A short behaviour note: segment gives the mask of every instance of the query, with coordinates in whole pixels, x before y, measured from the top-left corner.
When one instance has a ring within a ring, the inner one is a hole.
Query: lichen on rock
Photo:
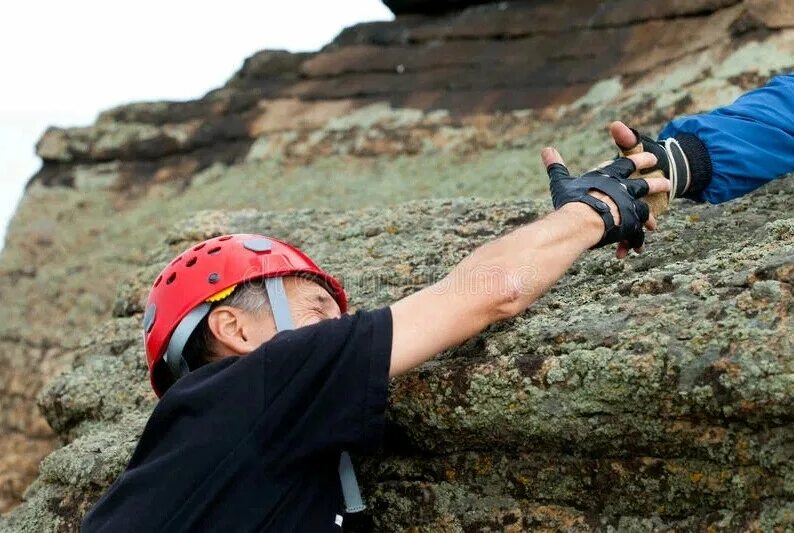
[[[548,186],[537,154],[544,145],[557,146],[572,169],[584,169],[613,153],[603,129],[615,118],[652,133],[674,116],[712,109],[794,67],[794,15],[787,2],[752,0],[635,1],[410,2],[412,11],[443,6],[441,14],[402,14],[393,21],[353,25],[317,53],[258,52],[222,87],[193,102],[137,102],[106,111],[90,127],[49,129],[37,145],[43,168],[31,179],[0,254],[0,365],[0,512],[13,508],[27,489],[26,503],[1,525],[16,530],[68,530],[119,469],[155,400],[142,376],[138,315],[149,283],[163,262],[187,242],[225,231],[260,230],[293,240],[345,277],[358,305],[384,305],[442,276],[471,247],[545,211]],[[790,368],[787,359],[791,273],[790,187],[782,181],[743,201],[716,208],[678,205],[644,257],[621,263],[601,253],[588,256],[548,296],[517,320],[497,327],[394,384],[389,441],[397,444],[378,465],[365,468],[380,527],[403,528],[412,512],[424,531],[488,528],[617,529],[768,528],[790,517],[792,475],[787,469]],[[607,471],[627,473],[613,483],[627,494],[647,484],[631,509],[608,490],[597,502],[535,483],[541,459],[568,465],[579,454],[575,475],[562,468],[561,487],[601,487]],[[691,476],[711,488],[719,471],[734,477],[732,493],[712,491],[702,497],[712,515],[682,515],[701,496],[666,473],[680,461],[704,466]],[[473,480],[482,473],[459,463],[474,457],[495,464],[524,464],[520,480],[501,478],[480,489]],[[673,482],[685,502],[672,504],[654,487]],[[415,473],[420,455],[439,467],[425,478]],[[757,480],[758,467],[773,472],[767,486]],[[533,497],[508,488],[530,482]],[[678,324],[675,335],[652,324]],[[564,42],[547,32],[551,26],[566,35]],[[38,465],[42,458],[62,444],[64,448]]]
[[[411,527],[448,531],[540,527],[569,530],[706,527],[723,529],[794,526],[792,521],[791,416],[794,398],[791,334],[794,233],[777,229],[790,226],[794,182],[789,177],[769,185],[739,201],[716,207],[679,202],[649,241],[646,254],[619,262],[606,249],[586,254],[554,289],[518,318],[495,325],[476,338],[391,383],[386,447],[380,456],[361,460],[372,522],[379,531],[399,531]],[[40,478],[10,524],[30,524],[33,516],[74,527],[81,513],[123,468],[155,400],[148,388],[139,335],[140,305],[152,276],[172,254],[193,241],[228,232],[258,232],[277,235],[299,245],[344,280],[355,308],[383,306],[437,279],[477,245],[539,216],[549,208],[545,202],[500,202],[460,199],[413,202],[393,207],[339,212],[317,209],[282,212],[202,212],[174,226],[148,264],[120,289],[117,317],[94,333],[77,354],[75,368],[51,382],[39,399],[48,421],[69,443],[43,461]],[[46,494],[48,512],[41,508],[40,494]],[[54,508],[71,508],[75,514],[59,514]]]

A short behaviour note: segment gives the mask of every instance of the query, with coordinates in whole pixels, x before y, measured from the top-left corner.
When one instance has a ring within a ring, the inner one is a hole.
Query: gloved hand
[[[648,154],[633,155],[629,158],[620,158],[578,177],[572,177],[556,150],[546,149],[542,155],[550,178],[550,186],[553,205],[557,209],[570,202],[583,202],[597,212],[604,222],[604,235],[594,247],[600,247],[612,243],[624,243],[636,250],[640,249],[644,241],[643,225],[649,222],[649,227],[655,227],[655,221],[651,217],[647,204],[640,199],[650,192],[662,192],[669,189],[669,181],[663,178],[657,178],[651,181],[644,179],[627,179],[638,168],[647,168],[657,163],[656,158]],[[612,202],[615,209],[611,209],[607,202]]]
[[[617,146],[625,157],[643,151],[653,153],[657,158],[657,164],[653,167],[642,171],[642,175],[660,174],[671,181],[671,188],[667,202],[675,198],[691,197],[702,191],[710,183],[712,169],[710,157],[707,148],[695,135],[683,134],[660,141],[644,135],[620,122],[613,122],[610,127],[610,132]],[[660,214],[662,209],[654,209],[655,214]]]

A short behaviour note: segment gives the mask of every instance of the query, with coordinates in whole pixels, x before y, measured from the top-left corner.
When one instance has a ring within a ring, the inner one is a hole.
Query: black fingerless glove
[[[605,166],[589,172],[580,177],[571,177],[565,165],[554,163],[548,167],[552,200],[555,210],[570,202],[582,202],[594,209],[602,218],[605,228],[602,238],[593,248],[597,248],[612,243],[627,241],[633,249],[642,246],[644,239],[643,224],[649,219],[649,209],[647,204],[639,199],[647,194],[649,190],[647,182],[643,179],[627,179],[636,169],[634,162],[626,158],[619,158]],[[616,226],[608,204],[588,194],[589,190],[597,190],[609,196],[616,203],[620,216],[620,224]]]
[[[634,147],[622,149],[623,154],[627,155],[639,152],[639,146],[644,151],[652,153],[657,157],[658,163],[653,167],[643,170],[640,174],[648,174],[660,169],[671,182],[670,199],[682,197],[697,199],[698,195],[707,187],[711,179],[712,171],[712,164],[707,148],[697,136],[690,134],[681,134],[663,141],[657,141],[630,128],[639,141]]]

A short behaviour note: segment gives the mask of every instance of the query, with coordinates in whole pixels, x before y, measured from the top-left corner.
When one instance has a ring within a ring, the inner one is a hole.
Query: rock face
[[[794,256],[793,179],[783,179],[733,204],[718,207],[679,204],[650,242],[647,255],[620,262],[607,249],[585,255],[559,285],[521,317],[500,324],[392,384],[388,435],[383,455],[363,463],[372,524],[380,532],[419,527],[427,531],[558,529],[753,529],[794,528],[794,398],[792,349]],[[53,381],[39,399],[49,423],[69,443],[43,461],[41,476],[5,527],[41,531],[75,528],[82,512],[124,467],[154,402],[148,386],[140,337],[141,305],[153,277],[174,254],[199,239],[230,232],[250,231],[283,236],[341,275],[356,307],[383,306],[441,277],[475,246],[534,219],[547,209],[545,201],[422,200],[393,207],[336,212],[325,208],[284,212],[236,211],[199,213],[172,228],[145,266],[120,289],[116,317],[90,335],[80,349],[73,369]]]
[[[539,205],[503,203],[507,199],[545,197],[547,187],[537,154],[545,144],[557,145],[573,168],[584,168],[612,153],[603,126],[619,117],[652,132],[672,117],[722,105],[776,73],[794,70],[794,3],[762,0],[700,0],[692,2],[498,2],[437,16],[409,16],[350,28],[316,55],[266,51],[250,57],[227,85],[194,102],[134,104],[106,111],[92,127],[48,130],[37,146],[44,165],[32,179],[11,225],[0,261],[0,365],[0,510],[13,508],[37,473],[39,461],[58,444],[68,444],[45,459],[25,503],[1,526],[34,531],[74,527],[80,514],[120,469],[153,402],[142,376],[137,317],[145,283],[174,248],[210,232],[236,229],[268,231],[304,245],[329,267],[351,279],[358,272],[384,279],[376,288],[351,280],[359,305],[383,305],[431,280],[483,238],[535,216]],[[411,516],[431,529],[486,526],[496,520],[550,527],[595,528],[603,520],[620,528],[785,522],[792,475],[785,470],[789,392],[785,362],[773,363],[786,350],[787,263],[768,263],[791,243],[785,219],[792,192],[785,181],[748,200],[720,208],[683,207],[669,216],[655,250],[642,260],[602,269],[595,254],[529,315],[498,328],[395,385],[391,411],[396,447],[366,469],[371,503],[384,527],[406,527]],[[676,337],[648,317],[687,317],[688,337]],[[400,204],[407,201],[474,196],[480,200]],[[203,209],[226,210],[176,225],[188,215]],[[685,242],[706,227],[710,245]],[[346,211],[364,206],[388,206],[374,211]],[[115,316],[98,334],[88,332]],[[68,370],[40,394],[46,382]],[[620,327],[626,335],[604,337]]]

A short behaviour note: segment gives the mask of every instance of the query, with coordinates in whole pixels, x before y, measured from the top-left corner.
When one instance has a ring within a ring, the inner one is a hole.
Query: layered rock
[[[48,130],[37,147],[44,166],[31,181],[10,228],[0,264],[5,283],[0,289],[0,362],[5,370],[0,378],[0,509],[12,508],[35,475],[39,460],[59,442],[39,412],[34,399],[46,381],[97,348],[86,332],[111,315],[128,316],[138,308],[133,297],[115,298],[116,286],[151,261],[150,251],[160,249],[164,230],[199,209],[270,210],[312,206],[336,211],[422,198],[472,196],[484,199],[527,198],[545,194],[546,185],[536,152],[547,143],[557,145],[574,168],[583,168],[611,153],[602,128],[612,119],[623,118],[652,131],[674,116],[712,108],[765,81],[770,75],[794,69],[794,16],[791,2],[720,0],[654,3],[626,1],[604,3],[583,0],[571,2],[504,2],[475,6],[440,16],[400,16],[394,22],[364,24],[348,29],[316,55],[266,51],[250,57],[227,85],[196,101],[134,104],[106,111],[92,127]],[[125,397],[85,409],[129,411]],[[74,429],[50,416],[63,442],[72,439]],[[63,466],[57,454],[43,463],[42,480],[54,475],[47,465]],[[89,474],[67,469],[61,473],[75,483]],[[61,502],[64,514],[74,518],[75,506]],[[54,485],[39,483],[41,499]],[[135,438],[121,431],[119,441],[131,443]],[[105,483],[85,482],[84,488],[93,490]],[[123,343],[106,349],[124,354]]]
[[[364,485],[370,507],[367,517],[378,531],[400,531],[415,526],[424,531],[523,530],[540,527],[563,530],[632,529],[780,530],[794,527],[794,425],[794,362],[792,358],[794,252],[793,179],[782,179],[733,204],[716,207],[681,203],[665,219],[662,229],[650,237],[647,254],[619,262],[606,249],[587,254],[550,293],[517,319],[504,322],[405,376],[392,381],[388,416],[388,437],[383,455],[363,462]],[[298,244],[344,280],[354,308],[383,306],[440,278],[475,246],[532,220],[547,210],[546,201],[423,200],[386,209],[208,212],[197,214],[172,228],[144,266],[119,292],[116,317],[94,332],[81,347],[74,369],[58,377],[40,397],[45,417],[69,443],[42,462],[42,475],[4,527],[14,530],[49,531],[75,528],[83,512],[124,467],[154,402],[148,386],[140,337],[141,305],[154,275],[178,252],[197,240],[229,232],[256,232],[278,235]]]
[[[693,56],[709,62],[724,60],[746,40],[768,37],[769,32],[794,26],[794,5],[758,0],[700,0],[692,2],[647,3],[630,0],[604,3],[599,0],[583,0],[575,2],[498,2],[438,17],[412,17],[354,26],[342,32],[334,42],[315,55],[265,51],[250,58],[226,86],[197,101],[182,103],[134,104],[102,113],[94,127],[50,130],[41,140],[37,151],[46,164],[34,181],[49,184],[73,185],[83,180],[80,163],[115,162],[105,173],[119,175],[111,184],[124,189],[143,182],[162,181],[189,176],[217,162],[229,164],[243,162],[255,140],[282,131],[296,132],[319,129],[326,121],[348,115],[351,111],[375,103],[416,110],[443,110],[451,113],[443,125],[461,125],[464,117],[501,111],[537,109],[571,104],[597,86],[600,96],[613,97],[648,74],[661,75],[671,64]],[[755,67],[762,72],[781,67],[782,59],[756,51],[762,62]],[[716,79],[742,74],[743,66],[736,72],[715,72]],[[703,70],[688,75],[706,75]],[[599,87],[607,79],[611,85]]]

